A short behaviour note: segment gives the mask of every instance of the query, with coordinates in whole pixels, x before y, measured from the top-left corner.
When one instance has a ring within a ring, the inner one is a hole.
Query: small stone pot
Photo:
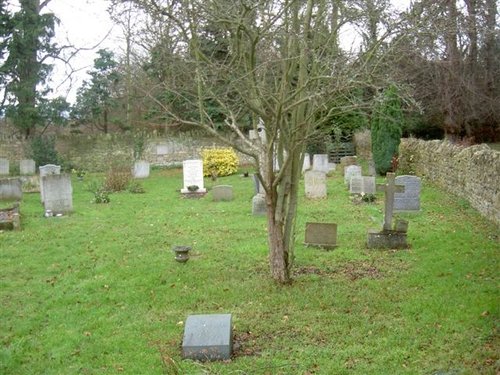
[[[192,248],[189,246],[174,246],[172,250],[175,254],[175,259],[177,262],[184,263],[188,261],[189,259],[189,252]]]

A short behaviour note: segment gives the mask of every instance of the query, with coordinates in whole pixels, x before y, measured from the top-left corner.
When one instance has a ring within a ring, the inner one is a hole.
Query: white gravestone
[[[59,175],[60,173],[61,167],[57,165],[51,164],[46,164],[48,165],[41,166],[39,167],[40,183],[40,191],[41,201],[43,204],[44,200],[44,190],[42,181],[43,177],[47,176],[48,175]]]
[[[404,192],[394,194],[394,211],[420,211],[420,202],[421,180],[419,177],[407,175],[403,175],[395,177],[395,184],[404,186]]]
[[[138,161],[134,163],[133,174],[134,178],[145,178],[149,177],[150,173],[150,166],[149,162],[145,161]]]
[[[349,185],[351,178],[351,177],[356,176],[360,176],[362,175],[361,171],[361,167],[356,165],[350,165],[344,168],[344,183],[347,185]]]
[[[327,173],[330,171],[329,163],[327,154],[317,154],[313,155],[313,170],[322,172]]]
[[[248,135],[250,140],[255,140],[259,138],[259,136],[257,132],[258,131],[251,129],[253,130],[249,130],[249,134]]]
[[[203,160],[184,160],[183,163],[183,178],[184,186],[181,192],[185,194],[194,192],[199,193],[205,193],[203,174]],[[191,186],[198,186],[198,190],[192,191],[187,188]]]
[[[0,158],[0,175],[9,175],[10,172],[9,167],[9,160],[4,158]]]
[[[313,199],[321,199],[327,197],[326,173],[318,171],[312,171],[307,171],[304,176],[305,182],[305,192],[306,198]]]
[[[31,175],[35,174],[36,170],[36,165],[34,160],[30,159],[25,159],[20,161],[20,174],[23,175]]]
[[[44,206],[46,213],[49,209],[54,214],[63,214],[71,212],[73,209],[72,194],[72,188],[70,175],[66,174],[55,174],[42,177],[41,182],[41,186],[43,186],[44,196]]]
[[[304,156],[303,166],[302,169],[302,173],[303,173],[311,168],[311,163],[310,156],[307,152]]]

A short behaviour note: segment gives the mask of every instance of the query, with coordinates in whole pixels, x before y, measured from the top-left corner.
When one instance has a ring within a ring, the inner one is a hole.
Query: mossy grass
[[[22,230],[0,232],[0,293],[2,304],[0,324],[0,373],[7,374],[432,374],[436,373],[495,374],[498,370],[498,255],[498,227],[484,220],[473,209],[424,181],[421,213],[402,215],[410,221],[408,237],[411,249],[396,251],[366,250],[366,229],[382,227],[383,209],[381,194],[375,203],[353,204],[338,172],[328,178],[328,200],[306,201],[302,195],[298,215],[293,284],[279,287],[270,280],[267,261],[266,217],[251,216],[253,181],[240,175],[219,178],[216,183],[205,179],[208,190],[215,184],[232,184],[235,198],[232,202],[212,202],[210,194],[200,199],[184,199],[178,190],[182,187],[182,172],[174,169],[158,169],[142,182],[145,194],[113,193],[108,204],[95,204],[84,182],[74,180],[74,214],[60,218],[44,218],[38,194],[25,194],[21,206]],[[227,362],[199,363],[180,359],[183,324],[188,314],[233,313],[236,357]],[[338,222],[338,248],[328,251],[304,247],[304,228],[307,221]],[[176,245],[192,246],[190,261],[184,264],[176,262],[171,248]],[[92,175],[85,178],[101,179],[105,176]]]

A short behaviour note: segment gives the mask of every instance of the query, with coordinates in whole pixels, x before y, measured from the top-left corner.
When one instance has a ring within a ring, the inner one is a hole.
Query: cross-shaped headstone
[[[394,194],[404,192],[405,188],[403,185],[395,185],[395,173],[386,173],[386,184],[377,184],[377,192],[385,192],[385,204],[384,221],[383,230],[392,230],[392,222],[394,202]]]

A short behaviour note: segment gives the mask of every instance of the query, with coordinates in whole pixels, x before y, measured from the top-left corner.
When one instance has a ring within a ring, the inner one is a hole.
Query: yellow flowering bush
[[[239,160],[235,152],[232,148],[214,148],[212,149],[206,149],[202,151],[204,176],[210,176],[214,177],[227,176],[233,174],[238,170]]]

